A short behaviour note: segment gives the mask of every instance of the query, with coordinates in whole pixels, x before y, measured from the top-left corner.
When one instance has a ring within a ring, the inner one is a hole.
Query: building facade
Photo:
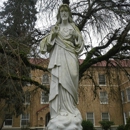
[[[128,63],[124,60],[122,63],[124,70],[128,70],[127,71],[119,70],[118,67],[114,67],[110,66],[106,67],[106,63],[105,62],[99,63],[94,65],[86,71],[81,79],[80,78],[79,85],[79,97],[78,108],[80,111],[82,115],[83,120],[89,120],[93,123],[95,128],[98,130],[102,129],[98,121],[107,120],[115,122],[111,129],[114,129],[120,125],[125,124],[127,119],[130,115],[130,80],[128,76],[130,73],[130,62]],[[26,108],[24,113],[18,117],[13,117],[8,114],[6,119],[4,123],[3,130],[18,130],[28,128],[34,130],[43,130],[46,126],[50,118],[48,98],[49,96],[46,92],[39,88],[35,86],[28,83],[23,89],[24,89],[26,97],[25,100],[25,108]],[[40,70],[32,70],[30,73],[31,78],[36,81],[37,81],[42,84],[49,88],[50,75],[48,72],[44,72]],[[31,63],[40,65],[46,68],[48,64],[48,60],[36,59],[31,59],[30,61]],[[83,60],[79,60],[80,64]]]

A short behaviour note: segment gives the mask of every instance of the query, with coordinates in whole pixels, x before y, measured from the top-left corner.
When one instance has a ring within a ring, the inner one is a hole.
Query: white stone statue
[[[76,106],[78,101],[78,93],[77,93],[79,77],[79,67],[78,54],[82,52],[84,45],[82,37],[80,32],[78,28],[77,28],[72,20],[71,10],[67,4],[62,4],[59,8],[57,16],[57,22],[55,26],[52,29],[49,35],[48,35],[44,38],[43,39],[40,44],[40,49],[42,53],[49,52],[50,54],[50,61],[48,67],[51,73],[51,77],[50,90],[49,99],[50,111],[51,119],[47,126],[48,130],[82,130],[81,124],[82,118],[80,113]]]

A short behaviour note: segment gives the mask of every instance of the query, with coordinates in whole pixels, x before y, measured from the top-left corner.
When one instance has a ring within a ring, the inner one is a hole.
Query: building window
[[[100,103],[103,104],[108,104],[108,96],[107,92],[100,92]]]
[[[98,75],[99,85],[105,85],[106,83],[106,79],[104,74],[100,74]]]
[[[126,89],[127,97],[127,101],[130,102],[130,88],[128,88]]]
[[[49,75],[48,74],[44,74],[42,78],[42,84],[49,84]]]
[[[26,85],[28,86],[31,86],[31,83],[29,82],[28,81]],[[29,73],[29,77],[31,80],[32,77],[31,73]]]
[[[30,104],[30,94],[31,93],[27,92],[25,93],[24,102],[25,106],[26,104]]]
[[[23,127],[24,126],[28,126],[29,124],[29,114],[25,113],[27,114],[22,114],[21,117],[21,126]]]
[[[127,124],[127,120],[128,116],[127,118],[127,114],[128,113],[124,112],[124,123]]]
[[[125,92],[123,91],[121,91],[121,95],[122,103],[126,102],[125,101]]]
[[[102,113],[102,121],[109,121],[109,113]]]
[[[92,112],[88,112],[87,115],[87,120],[91,121],[94,125],[94,114]]]
[[[42,92],[41,95],[41,104],[47,104],[49,101],[49,95],[44,92]]]
[[[4,126],[11,127],[12,125],[12,115],[8,114],[7,115],[6,113],[5,118]]]

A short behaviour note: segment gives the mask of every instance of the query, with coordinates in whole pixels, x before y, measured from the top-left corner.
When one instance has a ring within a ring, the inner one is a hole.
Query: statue
[[[40,43],[40,49],[42,53],[49,52],[50,54],[50,61],[48,67],[51,73],[50,92],[49,99],[50,111],[51,119],[47,126],[48,130],[82,130],[81,124],[82,118],[80,113],[76,106],[78,101],[78,96],[77,91],[78,87],[79,75],[79,67],[78,54],[82,52],[84,45],[82,37],[80,32],[72,20],[71,10],[67,4],[62,4],[59,8],[57,16],[57,21],[56,25],[52,28],[51,32],[45,38],[44,37]]]

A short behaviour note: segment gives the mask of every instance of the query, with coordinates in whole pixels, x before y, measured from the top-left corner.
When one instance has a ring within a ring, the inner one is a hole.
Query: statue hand
[[[56,24],[56,26],[54,26],[53,31],[53,35],[52,33],[53,37],[53,38],[57,37],[57,36],[59,32],[59,28]]]
[[[73,35],[71,36],[75,39],[78,39],[78,35],[76,31],[71,29],[70,28],[70,33],[68,34]]]

